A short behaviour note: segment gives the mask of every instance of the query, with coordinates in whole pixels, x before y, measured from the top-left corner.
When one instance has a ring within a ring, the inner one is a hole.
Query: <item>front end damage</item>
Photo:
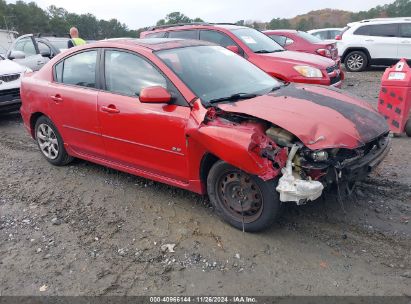
[[[293,202],[300,204],[318,199],[324,190],[334,184],[346,187],[350,187],[357,181],[367,176],[373,168],[381,162],[389,150],[390,142],[388,134],[384,134],[372,141],[355,149],[331,148],[312,150],[305,146],[296,136],[284,129],[270,122],[244,114],[239,113],[227,112],[216,107],[210,107],[199,127],[190,131],[189,136],[203,145],[209,151],[219,158],[248,173],[259,176],[263,180],[279,179],[276,189],[282,202]]]

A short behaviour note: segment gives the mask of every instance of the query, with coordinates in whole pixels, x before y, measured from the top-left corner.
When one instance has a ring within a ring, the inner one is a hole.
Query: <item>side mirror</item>
[[[8,58],[11,60],[18,59],[24,59],[26,57],[24,52],[20,51],[13,51],[9,54]]]
[[[226,47],[227,49],[237,54],[239,54],[239,50],[238,46],[232,45],[230,45]]]
[[[171,94],[164,88],[160,86],[151,86],[153,87],[148,87],[144,88],[140,91],[139,98],[140,102],[145,103],[169,103],[171,100]]]
[[[50,58],[51,56],[51,54],[49,50],[46,50],[41,52],[41,56],[44,57]]]

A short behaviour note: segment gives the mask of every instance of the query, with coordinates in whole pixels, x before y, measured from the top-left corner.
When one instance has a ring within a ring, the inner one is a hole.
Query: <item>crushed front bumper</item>
[[[342,167],[341,173],[342,172],[341,176],[342,180],[348,181],[352,181],[361,180],[367,177],[369,173],[379,165],[386,156],[390,150],[391,144],[391,140],[389,136],[387,136],[380,139],[377,144],[375,149],[371,150],[368,154],[354,162],[348,165]]]

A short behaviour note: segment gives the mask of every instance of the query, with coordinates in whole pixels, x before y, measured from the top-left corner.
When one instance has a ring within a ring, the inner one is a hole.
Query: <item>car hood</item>
[[[365,101],[340,90],[327,88],[320,86],[308,86],[291,84],[269,94],[235,102],[217,105],[222,111],[249,115],[270,122],[290,132],[296,136],[309,148],[313,150],[329,148],[344,148],[353,149],[359,147],[388,132],[388,127],[384,118]]]
[[[4,75],[20,73],[24,72],[26,69],[26,68],[10,60],[6,59],[4,60],[0,60],[0,75]]]
[[[321,56],[307,53],[303,52],[287,51],[283,51],[281,52],[270,53],[264,54],[259,54],[263,58],[270,60],[281,61],[296,65],[308,65],[316,67],[322,69],[326,69],[326,68],[334,65],[335,63],[334,61],[328,58]]]

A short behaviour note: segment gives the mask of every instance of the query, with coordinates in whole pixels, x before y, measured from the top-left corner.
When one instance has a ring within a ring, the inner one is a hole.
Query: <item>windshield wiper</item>
[[[210,104],[225,101],[234,101],[242,99],[248,99],[253,98],[258,96],[257,94],[247,93],[237,93],[226,97],[224,97],[213,99],[209,101]]]

